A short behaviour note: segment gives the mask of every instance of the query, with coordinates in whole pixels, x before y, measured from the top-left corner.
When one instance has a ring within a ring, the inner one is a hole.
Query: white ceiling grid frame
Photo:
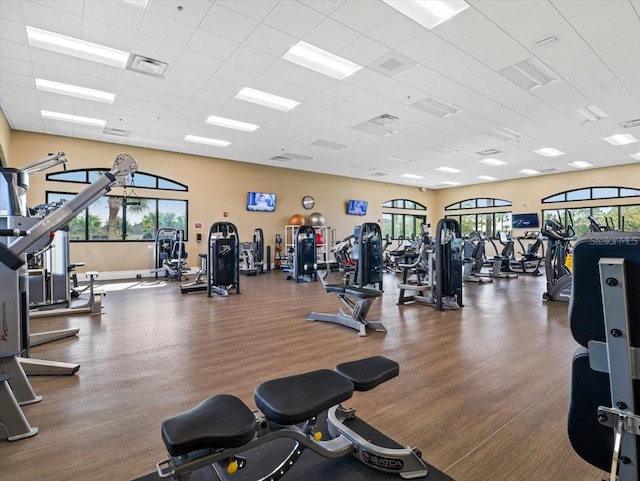
[[[214,3],[210,0],[189,0],[185,3],[185,7],[181,10],[177,8],[178,3],[171,1],[156,1],[150,2],[146,10],[194,27],[198,27]],[[144,15],[145,10],[128,5],[130,16],[136,10]],[[93,3],[97,0],[84,0],[88,3]],[[111,1],[110,4],[119,3],[119,0],[114,1],[116,2]]]
[[[217,0],[216,3],[230,9],[254,19],[260,22],[273,10],[278,3],[279,0],[246,0],[242,1],[234,0]]]
[[[334,11],[331,15],[331,17],[363,34],[370,30],[391,16],[395,14],[396,11],[382,2],[372,1],[346,1],[343,5]]]
[[[263,23],[277,29],[297,37],[303,37],[311,31],[324,20],[325,16],[314,10],[300,3],[289,1],[279,2],[273,9],[264,19]]]
[[[257,21],[235,11],[217,4],[213,4],[201,23],[199,28],[236,42],[241,43],[252,33],[259,24]]]
[[[185,48],[192,51],[223,61],[226,61],[234,52],[239,47],[238,43],[210,33],[202,30],[197,30]]]
[[[396,49],[400,46],[414,39],[424,33],[424,28],[404,15],[395,12],[394,14],[366,32],[367,36],[392,49]]]
[[[137,33],[144,18],[145,11],[140,9],[116,0],[92,0],[83,2],[84,16],[88,19],[109,25],[115,25],[124,30]]]
[[[304,40],[308,43],[332,53],[338,52],[357,39],[361,35],[357,31],[344,25],[331,18],[326,18],[305,36]]]
[[[32,2],[21,2],[26,25],[50,31],[71,37],[81,38],[82,30],[82,16],[71,14],[48,6],[36,4]]]
[[[107,45],[113,48],[129,52],[132,50],[136,39],[136,34],[128,30],[114,27],[104,23],[84,18],[82,24],[82,32],[81,39],[103,45]]]
[[[140,28],[137,34],[158,40],[166,44],[170,44],[180,48],[184,48],[193,36],[196,30],[195,27],[174,20],[151,12],[147,12]]]

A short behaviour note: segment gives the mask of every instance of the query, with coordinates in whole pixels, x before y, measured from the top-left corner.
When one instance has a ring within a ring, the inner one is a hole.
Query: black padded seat
[[[382,291],[376,289],[363,287],[353,286],[344,286],[344,294],[349,295],[356,297],[363,298],[376,298],[382,296]]]
[[[254,414],[240,399],[231,395],[221,394],[207,399],[192,409],[163,422],[161,430],[163,439],[170,455],[175,456],[180,456],[199,449],[209,449],[230,448],[244,445],[253,438],[256,430],[256,420]]]
[[[345,289],[348,286],[341,284],[325,284],[324,287],[326,292],[331,292],[344,293]]]
[[[336,371],[349,379],[353,382],[356,391],[366,391],[370,390],[384,382],[399,375],[399,364],[392,360],[382,356],[372,357],[340,364],[336,367]]]
[[[257,407],[262,411],[267,418],[281,425],[292,425],[301,423],[350,398],[353,393],[354,387],[351,381],[334,371],[324,369],[264,382],[257,386],[254,396]]]

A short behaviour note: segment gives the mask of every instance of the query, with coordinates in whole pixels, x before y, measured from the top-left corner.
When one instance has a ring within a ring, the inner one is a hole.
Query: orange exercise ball
[[[293,214],[289,219],[288,224],[291,225],[296,225],[300,226],[305,224],[305,219],[303,215],[297,214]]]

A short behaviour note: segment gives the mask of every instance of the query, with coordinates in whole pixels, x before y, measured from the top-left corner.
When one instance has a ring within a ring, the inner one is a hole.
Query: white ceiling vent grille
[[[496,149],[489,149],[482,151],[476,153],[483,156],[494,155],[500,153],[500,151]]]
[[[311,156],[298,154],[285,152],[285,153],[270,158],[270,160],[277,161],[282,161],[282,162],[294,160],[308,161],[313,159],[315,157]]]
[[[424,100],[411,104],[412,107],[435,116],[443,118],[462,112],[460,108],[444,101],[431,98],[426,98]]]
[[[399,118],[388,114],[384,114],[365,122],[352,127],[353,129],[374,135],[384,137],[397,132],[386,126],[398,120]]]
[[[348,145],[330,141],[320,139],[311,143],[311,145],[330,149],[335,150],[344,150],[348,148],[349,147]]]
[[[635,120],[631,120],[620,122],[620,124],[623,128],[627,128],[636,127],[640,126],[640,119],[633,119]]]
[[[548,168],[540,170],[541,173],[548,173],[557,172],[557,169],[555,168]]]
[[[517,139],[523,136],[522,134],[518,132],[508,128],[504,127],[505,128],[499,128],[489,132],[486,134],[492,136],[501,140],[512,140]]]
[[[381,172],[376,172],[369,174],[374,177],[380,177],[385,176],[388,174]]]
[[[393,51],[375,60],[367,67],[386,76],[393,76],[410,68],[416,65],[416,61],[399,53],[398,52]]]
[[[140,73],[157,77],[164,78],[168,70],[169,65],[165,62],[153,59],[132,53],[126,69]]]
[[[103,130],[103,134],[104,134],[123,137],[129,137],[131,133],[132,132],[120,129],[110,128],[104,128]]]

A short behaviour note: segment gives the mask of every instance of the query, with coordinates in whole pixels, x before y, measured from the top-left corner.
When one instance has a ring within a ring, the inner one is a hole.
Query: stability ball
[[[324,226],[325,224],[325,220],[324,216],[320,213],[319,212],[315,212],[311,214],[310,213],[309,220],[310,225],[315,226]]]
[[[299,214],[293,214],[289,219],[288,224],[291,225],[304,225],[305,223],[305,217]]]

